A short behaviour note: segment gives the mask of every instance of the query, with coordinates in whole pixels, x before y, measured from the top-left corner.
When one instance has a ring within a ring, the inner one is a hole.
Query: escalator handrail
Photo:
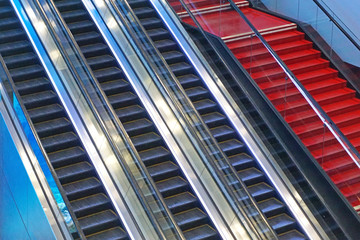
[[[173,73],[166,61],[160,52],[159,52],[154,43],[142,25],[130,6],[128,1],[118,0],[110,0],[113,5],[114,3],[114,10],[119,11],[114,2],[122,2],[121,4],[126,5],[126,13],[130,15],[132,20],[142,32],[141,32],[145,37],[153,50],[162,63],[171,78],[171,81],[175,83],[180,90],[184,91],[180,83],[176,77]],[[275,233],[258,206],[258,205],[249,192],[246,186],[232,166],[229,160],[222,150],[221,150],[212,134],[210,132],[207,127],[203,128],[206,132],[208,138],[217,146],[222,158],[229,167],[231,173],[241,185],[244,190],[248,196],[252,204],[261,217],[264,222],[267,226],[273,236],[277,236]],[[179,101],[176,98],[165,82],[167,81],[162,80],[160,82],[166,90],[170,98],[175,105],[179,106],[177,107],[183,116],[187,115],[186,114],[179,105]],[[193,109],[192,113],[196,116],[197,120],[204,126],[206,126],[202,119],[191,102],[183,91],[183,97]],[[226,181],[221,175],[219,171],[212,161],[209,161],[212,166],[220,177],[222,182]],[[189,129],[196,138],[199,143],[203,143],[195,132],[195,130],[191,127]],[[153,63],[147,57],[147,53],[143,53],[144,57],[148,60],[149,65],[153,66]],[[131,29],[127,22],[123,20],[124,25],[129,29]],[[187,121],[188,126],[191,126],[186,117],[183,118]],[[122,19],[121,13],[118,13],[118,16]],[[137,42],[137,38],[133,36],[134,41]],[[140,51],[144,52],[142,48],[138,47]],[[155,74],[161,79],[162,78],[159,74]],[[237,197],[233,196],[232,197],[237,201]],[[207,154],[209,160],[210,158],[210,154]],[[201,148],[206,149],[205,146]],[[251,222],[250,219],[246,221]],[[128,32],[131,34],[131,31]],[[136,44],[139,46],[139,43]]]
[[[221,55],[217,50],[217,49],[207,35],[207,34],[203,29],[202,27],[194,17],[192,17],[198,28],[202,34],[207,41],[214,50],[223,64],[228,70],[230,74],[235,80],[236,78],[235,83],[241,88],[239,89],[244,89],[244,91],[247,95],[250,94],[246,92],[249,90],[243,88],[243,87],[236,75],[227,65],[224,61],[225,61]],[[305,150],[303,144],[296,140],[289,130],[292,130],[287,128],[291,136],[295,141],[296,144],[299,144],[300,149],[300,154],[305,157],[309,159],[311,163],[315,161],[309,152]],[[260,94],[261,99],[265,100],[265,106],[270,108],[271,109],[270,114],[275,112],[275,116],[279,119],[281,124],[287,127],[287,125],[284,121],[282,117],[279,115],[277,110],[273,109],[272,105],[269,101],[268,102],[266,97]],[[330,184],[331,188],[335,190],[336,194],[335,199],[337,199],[336,196],[340,197],[341,201],[345,203],[346,202],[347,203],[346,199],[342,195],[340,196],[339,194],[336,187],[325,175],[325,180]],[[251,78],[238,62],[236,58],[236,62],[239,69],[240,67],[240,71],[244,74],[247,79],[251,80]],[[167,11],[171,11],[174,13],[174,17],[175,19],[177,15],[175,12],[173,8],[169,7]],[[192,16],[192,12],[187,9],[186,4],[182,3],[183,7],[188,10],[187,11],[190,16]],[[224,44],[220,38],[216,36],[214,36],[220,43],[221,41],[222,46],[224,46]],[[293,153],[289,153],[289,152],[288,148],[285,148],[285,151],[288,152],[293,159],[294,157]],[[256,86],[254,86],[257,93],[259,93],[259,89],[258,91],[257,86],[255,83]],[[348,210],[350,209],[350,205],[349,208],[346,203],[345,209]],[[225,45],[224,49],[226,49],[228,53],[229,52],[228,48]],[[313,167],[310,171],[313,171],[310,173],[314,172],[314,168]],[[315,164],[315,170],[319,170]],[[253,97],[252,99],[251,97],[250,101],[254,101]],[[351,215],[353,211],[351,207]],[[276,134],[277,138],[279,138],[278,134],[277,136]],[[291,194],[291,191],[288,193]],[[264,103],[262,103],[263,107]],[[329,202],[333,202],[335,201],[331,201]],[[183,2],[182,0],[179,1]],[[258,114],[262,115],[261,113]],[[190,48],[192,48],[191,45]],[[232,53],[229,54],[232,55]],[[298,149],[295,150],[298,151]],[[274,167],[277,168],[279,167]],[[308,170],[307,173],[309,172]],[[335,187],[336,189],[333,188]]]
[[[110,3],[107,0],[107,7],[111,12],[111,13],[116,20],[121,26],[120,31],[125,31],[126,33],[126,38],[130,38],[133,42],[134,38],[130,37],[129,34],[126,29],[122,29],[124,24],[121,20],[117,19],[120,17],[116,14],[116,11],[114,10],[112,5],[109,6]],[[164,88],[163,83],[158,83],[158,79],[156,83],[155,83],[157,88],[162,92],[164,92],[164,96],[163,94],[164,99],[169,99],[168,93],[167,90],[160,90]],[[148,65],[148,61],[146,61],[146,54],[145,56],[141,56],[142,60],[138,59],[139,63],[136,64],[138,64],[146,65]],[[158,74],[153,72],[154,71],[150,68],[146,67],[148,73],[151,72],[151,77],[153,78],[155,77],[156,79],[159,78]],[[114,50],[113,50],[115,53],[115,55],[122,55],[122,53],[118,53],[118,51],[121,52],[123,52],[122,51],[119,46],[116,46]],[[108,35],[109,39],[111,38],[111,40],[107,40],[111,42],[114,40],[112,40],[114,33],[110,33],[112,32],[110,31],[106,33],[102,33]],[[202,154],[199,151],[198,146],[199,148],[198,142],[197,145],[196,150],[201,158],[203,158]],[[147,100],[148,96],[144,97],[146,99],[145,101],[149,101],[153,106],[154,104],[154,103],[152,99],[149,99]],[[182,124],[180,124],[183,131],[184,132],[188,132],[188,128],[184,129],[184,124],[180,123]],[[141,47],[140,49],[137,47],[132,47],[133,50],[130,51],[130,52],[134,50],[139,51],[139,50],[143,51]],[[221,175],[213,179],[216,179],[216,182],[220,181],[218,180]],[[197,184],[202,185],[204,183],[197,181],[196,180]],[[179,157],[183,159],[185,158],[182,156],[184,156],[182,152],[181,154],[178,155],[183,155]],[[92,9],[94,8],[94,6],[89,6],[91,5],[90,3],[88,7]],[[210,206],[215,209],[218,207],[214,205]],[[112,43],[118,45],[119,44],[114,38],[115,43]],[[176,111],[174,110],[179,116],[179,111],[176,109]],[[200,186],[202,192],[205,189],[201,186]],[[171,106],[173,103],[173,102],[168,100]],[[228,202],[229,207],[232,203],[233,205],[233,201],[231,201],[231,204]],[[187,165],[185,168],[189,167],[188,164],[189,163],[184,164]],[[101,3],[98,4],[102,7],[103,5],[102,3],[100,4]],[[169,141],[173,141],[170,136],[169,140],[170,139]],[[210,199],[205,200],[209,202],[209,204],[213,204],[208,201]],[[194,136],[192,136],[188,139],[194,138]],[[193,171],[193,166],[191,166],[190,167]],[[94,16],[92,17],[96,18],[99,16]],[[159,84],[162,86],[159,89]],[[193,172],[194,174],[198,174],[194,171]],[[214,211],[216,211],[219,213],[218,209]],[[135,44],[134,42],[132,43],[132,45]],[[172,107],[171,109],[175,109],[175,108]],[[188,156],[187,156],[184,157],[186,158],[188,158]],[[181,117],[179,118],[183,119],[183,117]],[[95,10],[98,12],[98,9]],[[186,161],[190,161],[188,160],[183,160]],[[95,7],[95,8],[99,7],[100,6]],[[143,89],[146,91],[148,90]],[[189,135],[188,133],[185,134]],[[144,62],[145,60],[146,64]],[[186,121],[185,118],[184,121]],[[173,133],[170,134],[173,135]],[[206,168],[208,168],[207,165]],[[220,185],[219,188],[221,188]],[[220,218],[222,217],[220,216],[219,216]],[[145,93],[144,96],[146,95]]]
[[[53,167],[47,154],[43,146],[30,117],[23,102],[19,93],[11,76],[9,71],[1,54],[0,55],[0,62],[1,66],[4,70],[7,79],[10,85],[11,90],[19,105],[21,109],[21,111],[25,118],[31,131],[32,136],[35,138],[37,147],[39,148],[42,155],[51,174],[52,178],[56,185],[61,195],[62,200],[67,207],[66,210],[70,213],[71,220],[74,224],[77,232],[81,239],[86,239],[84,234],[76,217],[71,207],[70,202],[67,197],[65,191],[62,186]]]
[[[169,209],[167,207],[164,200],[161,196],[150,176],[141,160],[140,157],[133,144],[116,114],[112,108],[110,103],[101,88],[85,58],[67,26],[57,9],[53,1],[45,0],[49,4],[51,12],[58,18],[54,21],[59,21],[59,25],[62,29],[68,39],[71,46],[76,52],[78,59],[89,78],[105,107],[111,113],[114,124],[119,135],[120,135],[131,154],[136,165],[140,166],[140,171],[145,175],[145,179],[151,184],[146,184],[146,186],[150,186],[157,197],[157,202],[160,202],[167,215],[166,218],[170,219],[173,224],[176,224]],[[50,23],[50,21],[44,12],[39,0],[36,0],[38,10],[42,13],[42,17],[45,21],[47,27],[51,29],[51,33],[54,39],[56,39],[56,43],[71,70],[78,85],[95,115],[109,141],[110,144],[114,152],[118,159],[122,159],[117,148],[112,141],[104,122],[93,104],[91,99],[84,85],[67,53],[56,34],[56,32]],[[125,173],[136,193],[140,195],[139,199],[146,209],[151,209],[148,203],[145,199],[144,195],[136,181],[127,164],[123,161],[118,161],[123,168]],[[146,210],[145,212],[151,216],[150,219],[157,233],[164,238],[164,234],[159,230],[161,228],[152,211]],[[140,228],[137,225],[136,228]]]
[[[355,164],[360,168],[360,154],[350,141],[347,138],[336,125],[322,108],[305,88],[288,67],[273,49],[256,28],[251,22],[232,0],[228,0],[232,8],[238,13],[251,29],[254,33],[259,39],[278,64],[283,70],[287,76],[292,82],[308,103],[323,123],[330,131],[348,154]]]

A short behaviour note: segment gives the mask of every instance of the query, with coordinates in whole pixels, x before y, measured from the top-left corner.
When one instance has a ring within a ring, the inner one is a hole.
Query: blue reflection
[[[28,122],[25,116],[17,99],[15,93],[13,96],[13,107],[25,134],[26,135],[30,145],[32,148],[35,155],[36,156],[51,190],[58,205],[58,206],[62,213],[68,227],[71,233],[76,232],[76,228],[66,205],[65,204],[60,192],[52,175],[48,165],[37,142]]]
[[[20,156],[17,150],[1,114],[0,112],[0,207],[0,239],[4,240],[11,239],[32,239],[47,240],[56,239],[52,230],[51,226],[48,221],[43,208],[38,198],[23,164]]]

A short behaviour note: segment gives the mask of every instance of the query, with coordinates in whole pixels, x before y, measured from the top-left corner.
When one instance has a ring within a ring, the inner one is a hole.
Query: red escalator
[[[310,106],[290,81],[286,79],[283,71],[257,38],[253,36],[251,30],[237,12],[225,4],[219,5],[219,1],[185,0],[199,22],[205,30],[221,37],[229,48],[250,74],[305,145],[352,205],[358,210],[360,206],[360,170],[330,132],[326,132],[322,123]],[[284,20],[250,8],[246,1],[235,1],[241,10],[285,63],[355,147],[360,150],[360,101],[355,95],[355,91],[347,87],[347,81],[338,77],[338,71],[330,67],[329,61],[323,59],[320,52],[313,48],[313,43],[305,39],[305,34],[297,30],[296,24]],[[187,17],[178,0],[169,0],[176,12],[181,16],[183,21],[192,24],[191,18]]]

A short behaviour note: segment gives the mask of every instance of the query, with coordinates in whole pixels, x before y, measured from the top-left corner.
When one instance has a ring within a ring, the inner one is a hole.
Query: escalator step
[[[52,91],[42,91],[44,92],[39,92],[31,94],[25,95],[21,98],[23,98],[23,102],[25,106],[27,109],[31,109],[44,106],[45,105],[58,103],[57,102],[58,99],[56,94]]]
[[[252,167],[244,170],[239,171],[238,174],[242,181],[247,185],[253,185],[260,182],[265,180],[265,178],[264,173],[259,170],[256,168]]]
[[[24,39],[25,36],[23,32],[16,29],[10,29],[12,30],[3,31],[1,35],[0,36],[0,43],[3,43],[12,41],[22,39]]]
[[[209,91],[206,89],[200,86],[196,86],[196,87],[186,89],[186,91],[185,91],[188,96],[192,101],[197,101],[206,98],[208,98],[209,94]]]
[[[138,18],[147,17],[149,17],[155,15],[155,13],[154,9],[146,7],[142,8],[134,9],[134,13],[136,14]]]
[[[80,180],[86,178],[91,177],[92,174],[94,170],[92,166],[87,162],[81,162],[63,167],[56,169],[55,170],[59,179],[62,184],[64,184]]]
[[[38,62],[37,57],[34,53],[28,52],[29,53],[24,53],[16,55],[12,55],[7,57],[4,57],[4,60],[8,68],[8,69],[17,68],[23,67],[29,65],[29,63],[31,64],[35,64]]]
[[[95,44],[85,45],[80,47],[82,52],[85,57],[95,57],[99,55],[106,55],[108,52],[108,48],[105,44],[101,43],[97,43]]]
[[[230,127],[227,125],[220,125],[222,126],[215,127],[210,129],[211,132],[215,139],[219,142],[224,141],[227,139],[231,138],[235,138],[237,135],[237,134],[234,129]]]
[[[72,34],[78,34],[90,31],[93,31],[96,27],[91,21],[85,20],[87,21],[83,21],[71,23],[67,24],[69,29],[74,33]]]
[[[161,52],[166,51],[175,50],[177,49],[177,45],[176,42],[175,42],[171,40],[166,39],[164,40],[155,41],[154,44],[159,51]]]
[[[114,95],[112,95],[108,97],[110,103],[115,109],[121,107],[125,105],[134,104],[136,104],[138,99],[138,97],[131,92],[123,92],[125,93],[121,93]]]
[[[178,213],[174,215],[174,217],[176,220],[176,221],[181,228],[184,229],[188,230],[192,228],[195,228],[200,225],[208,223],[207,222],[207,218],[206,214],[199,209],[197,208],[196,208],[183,212]]]
[[[169,159],[170,159],[171,155],[171,154],[168,150],[163,147],[157,147],[155,148],[150,148],[150,149],[139,152],[139,154],[142,160],[145,164],[146,166],[150,166],[156,163],[160,163]]]
[[[279,234],[278,239],[281,240],[304,240],[309,239],[303,235],[303,234],[296,230],[292,230],[285,233],[281,234]]]
[[[148,6],[148,2],[149,4],[148,0],[129,0],[128,2],[131,7],[133,8],[137,8],[144,7]]]
[[[119,73],[121,76],[122,72],[119,68],[115,67],[111,67],[111,68],[102,69],[100,70],[94,71],[95,76],[98,80],[99,82],[110,81],[115,79],[119,79],[118,78]]]
[[[199,86],[200,85],[202,80],[197,76],[192,74],[186,74],[188,75],[180,76],[177,78],[181,84],[184,89],[188,88],[193,87]]]
[[[179,167],[173,163],[169,161],[165,162],[150,166],[148,169],[149,173],[153,179],[154,181],[158,181],[173,177],[179,173]]]
[[[187,240],[218,240],[219,238],[219,236],[213,228],[208,225],[203,225],[203,226],[195,228],[190,229],[184,232],[184,235]]]
[[[147,31],[149,37],[154,41],[160,40],[168,38],[170,33],[166,30],[162,28],[157,28],[153,29]]]
[[[78,217],[79,223],[85,235],[88,235],[103,231],[103,230],[115,227],[118,223],[119,219],[114,212],[110,211],[111,210],[107,210],[102,212],[87,216],[79,218]]]
[[[32,66],[28,66],[14,69],[9,69],[12,78],[15,82],[27,80],[34,78],[38,78],[43,77],[44,73],[42,66],[38,65],[30,65]]]
[[[202,118],[203,120],[210,129],[219,125],[223,125],[226,121],[227,120],[225,116],[224,115],[219,113],[220,112],[213,112],[206,114],[202,115]]]
[[[185,62],[178,62],[180,63],[171,64],[170,67],[173,73],[177,76],[188,74],[192,74],[193,73],[193,69],[191,65]]]
[[[19,23],[17,19],[13,17],[8,17],[10,18],[3,18],[0,22],[0,29],[7,30],[12,29],[19,26]]]
[[[67,148],[75,147],[79,142],[79,138],[72,132],[67,132],[63,133],[47,137],[41,139],[43,144],[44,149],[48,152],[52,152],[61,150]]]
[[[172,177],[174,178],[167,179],[156,183],[157,186],[159,190],[162,194],[164,198],[165,198],[171,195],[174,195],[187,190],[188,186],[187,182],[182,178],[180,177]]]
[[[75,148],[70,148],[60,151],[55,152],[48,154],[50,160],[54,168],[57,168],[65,166],[72,163],[75,163],[86,160],[86,155],[84,151],[79,147],[73,147]]]
[[[28,109],[28,113],[33,123],[39,123],[37,122],[47,121],[55,118],[59,118],[64,116],[64,111],[63,107],[58,104],[51,104],[53,105],[49,105],[42,107],[37,108],[29,110]]]
[[[130,119],[145,117],[146,115],[145,109],[138,105],[131,105],[131,106],[119,108],[115,109],[117,115],[123,123],[124,122],[132,120]]]
[[[177,51],[171,51],[163,53],[163,56],[167,63],[170,64],[176,63],[176,62],[185,60],[186,59],[185,55],[181,52]],[[194,76],[196,75],[191,75]]]
[[[161,141],[162,143],[162,138],[158,135],[153,132],[149,132],[151,133],[148,133],[136,136],[132,138],[133,143],[136,148],[139,151],[153,147],[157,146]]]
[[[59,134],[62,132],[72,131],[72,126],[68,119],[64,118],[59,118],[57,119],[51,120],[39,123],[34,125],[37,132],[40,138],[47,137],[53,134]]]
[[[63,19],[66,21],[79,21],[87,19],[87,12],[83,10],[71,10],[73,11],[64,12],[62,15]]]
[[[122,79],[115,79],[117,80],[109,81],[101,83],[101,87],[105,93],[105,94],[110,95],[115,94],[119,92],[129,90],[130,88],[130,84],[126,81]]]
[[[204,114],[212,112],[217,108],[217,104],[214,102],[208,99],[203,100],[197,101],[193,103],[196,109],[200,114]]]
[[[154,125],[152,122],[145,118],[141,118],[143,119],[139,119],[124,123],[123,125],[125,129],[130,137],[133,136],[139,135],[139,134],[154,130]]]
[[[245,151],[245,147],[246,147],[243,143],[236,139],[230,139],[219,143],[220,148],[222,149],[224,153],[228,155],[232,155],[240,153]]]
[[[73,0],[71,1],[58,1],[56,2],[56,6],[59,11],[70,11],[77,8],[82,4],[80,0]]]
[[[109,55],[99,55],[101,56],[96,56],[88,59],[87,61],[90,67],[94,70],[100,69],[103,68],[111,67],[116,62],[115,58]]]
[[[115,227],[117,228],[112,228],[101,232],[96,234],[91,235],[86,238],[89,240],[102,240],[106,239],[113,240],[119,240],[128,239],[128,237],[126,233],[119,227]]]
[[[162,26],[162,21],[160,19],[156,18],[145,18],[140,20],[142,25],[145,29],[149,29],[156,28]]]
[[[37,79],[33,79],[25,81],[24,81],[17,83],[17,89],[20,95],[22,95],[34,93],[38,91],[43,91],[52,89],[51,88],[51,86],[49,80],[45,78],[35,78]]]
[[[174,214],[184,211],[188,210],[188,209],[196,207],[197,203],[197,199],[192,194],[188,192],[183,192],[185,193],[177,194],[177,195],[166,198],[165,201],[169,208],[172,212]]]
[[[272,227],[278,234],[283,233],[284,233],[293,229],[294,227],[295,229],[296,222],[295,220],[287,215],[283,214],[281,214],[271,218],[268,218],[269,222],[269,223]]]
[[[93,31],[91,32],[87,32],[79,34],[74,35],[74,37],[79,46],[86,45],[88,45],[92,43],[98,43],[101,38],[101,35],[98,33]]]
[[[235,169],[235,170],[239,171],[250,167],[254,165],[254,159],[245,153],[241,153],[241,154],[234,155],[230,157],[229,156],[229,160],[231,164]]]
[[[96,194],[101,191],[102,187],[102,186],[98,179],[91,177],[93,178],[90,178],[78,181],[72,183],[64,184],[63,187],[67,196],[69,200],[70,201],[74,200],[88,196],[95,194]]]
[[[285,205],[275,198],[269,198],[271,199],[267,199],[258,203],[258,205],[261,210],[265,215],[268,218],[282,213],[285,209]]]
[[[263,183],[261,183],[247,187],[250,193],[255,199],[256,201],[260,201],[273,197],[275,193],[273,188],[268,185],[269,184]]]
[[[97,212],[103,211],[111,205],[109,198],[107,198],[104,194],[100,193],[100,194],[91,195],[77,200],[72,201],[71,204],[73,210],[77,217],[82,217],[88,215],[90,215]]]
[[[32,49],[32,48],[31,44],[27,41],[11,41],[13,42],[9,43],[0,44],[0,52],[1,52],[3,57],[9,56],[13,54],[19,54],[23,53]]]
[[[11,7],[9,6],[10,7],[4,6],[6,7],[1,7],[0,10],[0,16],[4,17],[8,17],[12,15],[13,11]]]

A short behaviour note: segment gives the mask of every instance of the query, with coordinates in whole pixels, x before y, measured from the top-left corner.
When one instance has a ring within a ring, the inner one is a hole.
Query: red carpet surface
[[[291,82],[287,80],[283,71],[258,39],[252,34],[250,29],[239,15],[226,4],[219,5],[219,1],[191,0],[186,0],[189,7],[205,30],[221,37],[236,57],[243,65],[301,140],[356,210],[360,209],[360,170],[333,136],[324,126],[310,106]],[[246,1],[236,1],[241,10],[252,23],[300,81],[356,148],[360,150],[360,101],[355,95],[355,91],[347,87],[345,80],[338,77],[338,71],[330,67],[329,62],[321,57],[321,53],[313,47],[313,43],[305,39],[305,34],[297,30],[296,24],[284,20],[250,8]],[[184,22],[194,25],[192,21],[186,14],[179,1],[169,0],[171,4]]]

